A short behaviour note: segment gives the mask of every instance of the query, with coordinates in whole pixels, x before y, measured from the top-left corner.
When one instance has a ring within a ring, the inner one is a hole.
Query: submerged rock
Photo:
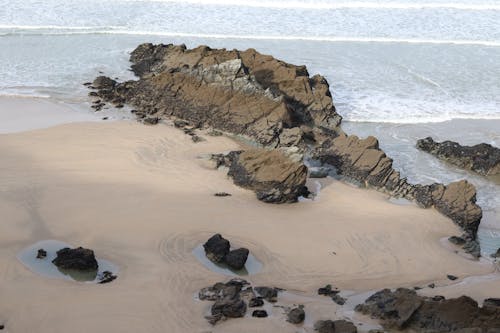
[[[203,245],[207,258],[214,262],[219,263],[223,261],[225,257],[230,251],[230,242],[222,237],[220,234],[215,234]]]
[[[500,258],[500,247],[495,253],[491,254],[491,257],[496,258]]]
[[[357,306],[354,310],[370,315],[374,318],[379,318],[383,326],[388,329],[411,329],[421,332],[447,332],[470,329],[491,329],[500,327],[500,308],[483,306],[481,309],[474,300],[466,296],[450,299],[444,299],[444,297],[436,297],[430,298],[417,295],[413,290],[401,288],[394,291],[385,289],[376,293],[368,298],[365,303]]]
[[[229,169],[228,175],[232,177],[235,184],[239,186],[253,190],[256,194],[259,200],[270,203],[277,203],[296,202],[300,196],[307,196],[309,193],[305,185],[307,178],[307,168],[302,162],[294,162],[277,150],[253,149],[241,152],[233,152],[230,154],[231,162]]]
[[[250,299],[249,303],[249,307],[260,307],[264,305],[264,301],[263,301],[262,297],[256,297],[251,299]]]
[[[66,248],[57,251],[57,256],[52,262],[58,267],[64,269],[69,269],[85,271],[93,271],[98,269],[98,264],[93,251],[89,249],[79,247],[74,249]]]
[[[489,144],[483,143],[472,146],[463,146],[456,142],[446,141],[440,143],[435,141],[430,137],[423,139],[417,141],[417,148],[433,155],[440,159],[450,163],[461,168],[471,170],[484,175],[493,175],[500,174],[500,149]]]

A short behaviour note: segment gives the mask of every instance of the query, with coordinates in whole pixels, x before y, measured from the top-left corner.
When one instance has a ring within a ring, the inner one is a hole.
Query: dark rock
[[[479,242],[477,239],[473,239],[469,238],[470,239],[467,239],[465,244],[462,247],[465,252],[471,254],[473,257],[478,258],[481,256],[481,250]]]
[[[346,299],[342,297],[338,294],[334,294],[336,295],[332,295],[331,298],[336,304],[340,305],[344,305],[346,301]]]
[[[483,303],[483,307],[485,306],[500,307],[500,298],[486,298]]]
[[[102,120],[108,120],[108,117],[102,117]]]
[[[249,250],[245,248],[240,248],[238,249],[230,251],[226,256],[225,255],[224,261],[227,265],[233,269],[238,270],[243,269],[248,258]]]
[[[99,90],[99,92],[104,91],[109,92],[109,93],[114,89],[117,84],[118,83],[114,80],[108,77],[104,76],[99,76],[93,81],[92,86],[93,88]]]
[[[435,288],[435,283],[432,283],[427,286],[430,288]]]
[[[500,258],[500,248],[493,254],[491,254],[491,257],[496,258]]]
[[[47,254],[47,252],[43,249],[38,249],[36,258],[38,259],[42,259],[46,258]]]
[[[90,82],[86,82],[82,84],[85,86],[90,86],[93,84]]]
[[[452,236],[447,239],[453,244],[458,245],[463,245],[467,242],[466,241],[464,238],[456,236]]]
[[[230,249],[230,242],[222,237],[220,234],[215,234],[203,245],[205,250],[206,256],[212,261],[218,263],[222,262],[227,254],[229,253]]]
[[[273,303],[277,301],[278,291],[278,289],[276,288],[266,287],[260,286],[262,287],[255,287],[254,289],[261,297],[269,302],[271,302]]]
[[[4,325],[0,325],[0,330],[2,330],[6,327]]]
[[[249,302],[249,307],[260,307],[264,305],[264,301],[263,301],[262,297],[255,297],[257,298],[252,298]]]
[[[447,275],[447,277],[448,279],[453,281],[458,279],[459,278],[453,275]]]
[[[222,192],[218,192],[213,195],[217,197],[222,197],[231,196],[231,194],[230,193]]]
[[[332,296],[340,292],[340,290],[336,289],[332,289],[332,286],[329,284],[324,287],[318,289],[318,294],[321,295],[328,296]]]
[[[334,320],[336,321],[328,320],[319,320],[314,325],[314,329],[320,333],[357,333],[357,329],[355,325],[351,322],[344,320]]]
[[[105,284],[114,281],[117,277],[116,275],[109,271],[104,271],[99,278],[99,284]]]
[[[213,137],[222,136],[223,134],[223,133],[219,131],[215,130],[210,130],[207,134],[210,136],[215,136]]]
[[[422,305],[423,301],[422,297],[418,296],[414,290],[400,288],[393,292],[387,288],[374,294],[367,299],[364,304],[356,305],[355,310],[364,314],[369,314],[373,317],[382,319],[385,327],[392,328],[396,328],[400,329],[405,327],[406,323],[416,310]]]
[[[322,167],[318,168],[310,168],[309,171],[309,177],[312,178],[324,178],[328,176],[330,172],[330,169],[325,167]]]
[[[439,158],[461,168],[471,170],[484,175],[493,175],[500,174],[500,149],[489,144],[483,143],[473,146],[462,146],[456,142],[449,141],[445,141],[441,143],[434,141],[430,136],[424,139],[418,140],[416,147]]]
[[[52,262],[58,267],[64,269],[70,269],[86,271],[98,269],[98,264],[93,251],[89,249],[79,247],[74,249],[66,248],[57,251],[57,256]]]
[[[198,295],[200,300],[214,301],[225,298],[233,298],[237,297],[241,294],[243,287],[249,285],[247,281],[240,279],[235,278],[225,283],[217,283],[210,287],[203,288],[200,290]]]
[[[466,296],[452,299],[445,299],[441,296],[430,298],[419,296],[412,290],[400,288],[393,292],[387,289],[378,292],[366,300],[364,304],[356,306],[355,310],[380,319],[385,329],[408,329],[420,332],[448,332],[474,328],[487,329],[500,327],[500,308],[488,307],[479,308],[477,302]]]
[[[307,167],[302,163],[293,161],[277,150],[252,149],[242,152],[232,152],[231,157],[231,162],[228,175],[232,177],[235,184],[242,187],[255,191],[259,200],[270,203],[277,203],[296,202],[299,196],[307,195],[308,191],[305,185],[307,178]]]
[[[237,297],[235,298],[226,297],[218,300],[213,304],[211,308],[211,312],[212,316],[216,316],[221,315],[228,318],[238,318],[244,316],[247,308],[245,302]]]
[[[268,315],[266,311],[264,310],[254,310],[252,313],[252,317],[264,318],[269,316]]]
[[[149,125],[155,125],[159,123],[160,119],[161,118],[155,117],[147,117],[142,120],[143,123]]]
[[[303,322],[305,318],[305,311],[300,307],[296,308],[294,308],[290,310],[287,314],[287,321],[294,324],[299,324]]]
[[[416,291],[423,289],[421,288],[423,287],[416,286],[412,288]]]

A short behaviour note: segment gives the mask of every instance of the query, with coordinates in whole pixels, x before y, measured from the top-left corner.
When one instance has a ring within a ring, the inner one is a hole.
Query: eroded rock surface
[[[228,175],[232,177],[235,184],[239,186],[253,190],[256,194],[259,200],[270,203],[279,203],[296,202],[300,196],[308,196],[308,191],[305,185],[307,178],[307,167],[301,162],[295,162],[277,150],[252,149],[241,152],[232,152],[230,155],[230,162]]]
[[[463,146],[456,142],[451,141],[437,142],[430,137],[423,139],[417,141],[417,148],[433,155],[440,159],[450,163],[458,167],[474,171],[483,175],[495,175],[500,174],[500,149],[489,144],[483,143],[472,146]]]
[[[402,330],[407,329],[412,329],[419,332],[454,332],[460,330],[479,330],[479,332],[500,327],[500,309],[493,304],[497,303],[485,301],[484,307],[479,307],[476,301],[466,296],[446,300],[443,296],[429,298],[417,295],[414,290],[400,288],[394,291],[387,289],[378,292],[368,298],[365,303],[356,306],[355,310],[379,319],[385,328]]]

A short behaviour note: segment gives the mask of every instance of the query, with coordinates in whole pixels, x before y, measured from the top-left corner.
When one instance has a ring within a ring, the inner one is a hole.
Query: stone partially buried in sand
[[[52,262],[58,267],[62,269],[68,269],[84,271],[93,271],[98,269],[98,263],[96,259],[92,250],[79,247],[74,249],[66,248],[57,251],[57,256]]]

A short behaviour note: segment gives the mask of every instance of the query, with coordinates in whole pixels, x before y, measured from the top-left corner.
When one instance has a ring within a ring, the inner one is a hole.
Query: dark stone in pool
[[[4,329],[4,325],[0,325],[0,330],[3,330]]]
[[[57,251],[57,256],[52,262],[58,267],[62,269],[70,269],[84,271],[90,271],[98,269],[98,264],[93,251],[89,249],[79,247],[74,249],[66,248]]]
[[[346,299],[337,294],[333,295],[332,294],[331,298],[334,302],[341,306],[345,304],[346,300]]]
[[[249,307],[259,307],[264,305],[264,302],[262,298],[261,297],[258,297],[250,299],[249,303]]]
[[[46,258],[47,254],[47,252],[43,249],[38,249],[37,255],[36,258],[38,259],[42,259]]]
[[[427,286],[430,288],[435,288],[435,283],[432,283]]]
[[[238,270],[243,269],[247,260],[249,254],[249,250],[245,248],[238,248],[240,249],[233,250],[228,253],[225,257],[224,260],[227,265],[233,269]]]
[[[257,310],[253,311],[252,315],[253,317],[264,318],[268,316],[267,312],[264,310]]]
[[[447,274],[447,278],[452,281],[456,280],[459,278],[453,275],[449,274],[448,276]]]
[[[220,234],[215,234],[203,245],[207,258],[214,262],[218,263],[223,261],[225,257],[230,251],[230,242],[222,237]]]
[[[99,278],[99,284],[103,284],[111,282],[117,278],[118,277],[111,272],[109,271],[104,271],[100,277]]]

